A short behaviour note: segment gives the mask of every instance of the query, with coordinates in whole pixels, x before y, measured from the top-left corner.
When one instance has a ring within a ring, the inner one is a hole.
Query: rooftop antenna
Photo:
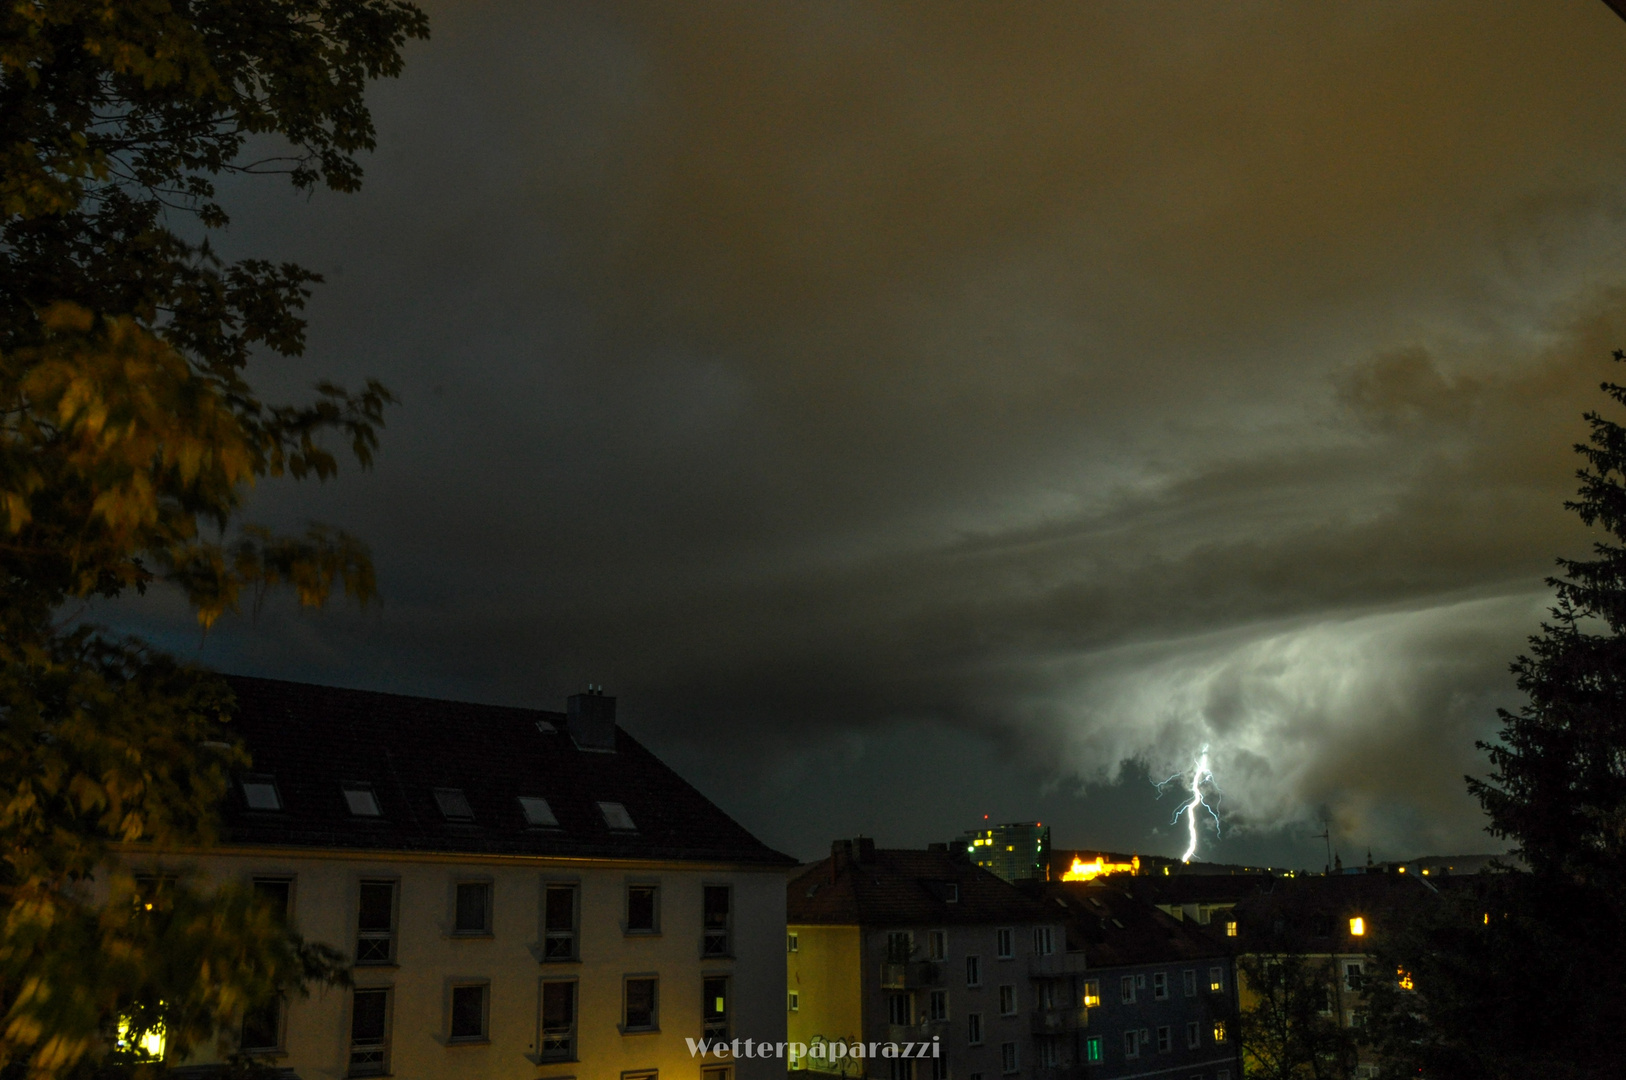
[[[1324,830],[1321,834],[1313,834],[1312,838],[1322,838],[1326,844],[1327,861],[1324,869],[1324,873],[1331,873],[1333,858],[1330,842],[1330,823],[1325,819],[1323,820]]]

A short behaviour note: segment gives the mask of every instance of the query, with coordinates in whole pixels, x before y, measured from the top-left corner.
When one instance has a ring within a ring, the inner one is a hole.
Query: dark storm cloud
[[[1341,835],[1392,854],[1487,845],[1460,782],[1512,687],[1505,665],[1537,623],[1553,555],[1584,551],[1585,535],[1560,509],[1610,349],[1626,342],[1626,29],[1601,5],[917,7],[739,5],[687,18],[674,7],[434,4],[435,41],[410,53],[407,77],[375,92],[381,140],[361,196],[297,201],[244,190],[229,246],[323,269],[308,364],[266,377],[295,388],[316,372],[381,375],[403,396],[378,473],[317,490],[266,489],[261,515],[336,520],[373,540],[388,604],[375,614],[267,615],[216,634],[204,656],[223,666],[411,691],[548,705],[589,678],[620,692],[630,724],[767,837],[809,855],[826,836],[864,828],[896,843],[949,835],[980,817],[1047,816],[1062,842],[1154,846],[1164,810],[1140,782],[1211,741],[1238,822],[1259,830],[1227,851],[1289,851],[1257,838],[1328,809]]]

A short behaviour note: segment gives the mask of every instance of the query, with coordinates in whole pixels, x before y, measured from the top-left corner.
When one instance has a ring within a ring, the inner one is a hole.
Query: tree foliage
[[[399,74],[406,41],[427,35],[426,17],[406,0],[17,0],[0,12],[0,573],[0,1067],[49,1077],[88,1067],[103,1056],[122,1017],[135,1035],[161,1024],[173,1056],[229,1031],[250,1004],[343,974],[338,955],[294,938],[249,892],[171,872],[142,883],[158,854],[206,847],[230,773],[247,761],[221,732],[231,704],[222,684],[145,646],[79,623],[83,604],[164,583],[183,591],[205,627],[261,590],[287,585],[311,606],[338,590],[365,601],[376,589],[367,550],[357,539],[321,525],[287,536],[238,521],[249,489],[262,477],[329,478],[340,465],[331,436],[364,468],[371,462],[389,393],[374,382],[355,392],[325,382],[305,404],[265,403],[252,390],[248,365],[300,354],[306,326],[300,314],[318,276],[293,264],[221,260],[203,235],[229,222],[214,185],[222,174],[278,172],[298,187],[354,191],[362,176],[355,156],[375,142],[363,92],[370,80]]]
[[[1239,1017],[1239,1036],[1248,1076],[1269,1080],[1344,1080],[1353,1075],[1357,1057],[1354,1038],[1329,1009],[1336,973],[1330,959],[1307,956],[1299,952],[1248,954],[1238,958],[1238,967],[1251,999]]]

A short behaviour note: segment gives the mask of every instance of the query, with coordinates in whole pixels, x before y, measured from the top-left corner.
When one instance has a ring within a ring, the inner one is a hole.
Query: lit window
[[[788,1011],[794,1012],[799,1011],[799,991],[788,991]]]
[[[1400,989],[1409,991],[1414,989],[1414,984],[1411,975],[1403,969],[1397,969],[1397,973],[1398,979],[1397,984]]]
[[[557,827],[559,823],[551,808],[544,798],[532,796],[518,796],[518,801],[527,824],[536,827]]]
[[[1088,1063],[1099,1063],[1101,1060],[1101,1039],[1097,1036],[1092,1036],[1086,1039],[1085,1046],[1085,1058]]]
[[[1235,920],[1227,920],[1225,923],[1225,934],[1229,937],[1236,937],[1238,924]]]
[[[1366,932],[1366,927],[1363,917],[1358,916],[1349,919],[1349,933],[1353,936],[1363,936]]]
[[[636,831],[636,826],[625,807],[622,803],[599,801],[597,805],[606,824],[612,831]]]
[[[1084,984],[1082,996],[1082,1004],[1086,1007],[1096,1007],[1100,1005],[1099,981],[1095,980],[1087,980]]]
[[[703,1034],[710,1038],[727,1040],[729,1036],[729,980],[727,976],[710,976],[703,979],[702,988],[703,1018]],[[793,993],[789,1004],[793,1011],[799,1007],[799,997]]]
[[[1213,1034],[1215,1043],[1223,1043],[1227,1041],[1227,1029],[1225,1020],[1215,1020],[1213,1026]]]
[[[702,955],[710,957],[727,956],[731,954],[732,893],[731,887],[724,885],[705,885],[703,889],[703,902],[702,906],[703,926]]]
[[[362,782],[344,783],[342,790],[349,810],[353,816],[372,817],[381,816],[381,808],[371,784]]]
[[[452,986],[451,992],[451,1020],[448,1042],[470,1042],[483,1041],[487,1039],[488,985],[482,984]]]
[[[799,951],[799,934],[795,931],[790,931],[787,935],[787,952],[791,953],[795,953]]]
[[[465,822],[474,821],[473,811],[462,790],[453,788],[436,788],[433,793],[437,804],[444,818],[449,821]]]
[[[1219,967],[1214,967],[1210,969],[1210,978],[1209,987],[1211,992],[1222,992],[1225,987],[1224,969]]]
[[[249,810],[270,811],[280,811],[283,807],[278,788],[272,776],[251,776],[243,778],[241,785],[246,805]]]
[[[491,914],[492,886],[490,882],[458,882],[455,887],[454,933],[462,935],[485,935],[491,932]]]
[[[623,1031],[657,1031],[657,979],[653,977],[626,978],[624,985]]]
[[[626,932],[630,934],[643,933],[654,933],[658,931],[659,895],[658,886],[651,884],[636,884],[627,886],[626,905]]]
[[[166,1038],[163,1026],[159,1024],[144,1032],[132,1034],[130,1018],[121,1018],[118,1024],[116,1046],[121,1051],[132,1054],[139,1060],[149,1060],[162,1061],[166,1047]]]

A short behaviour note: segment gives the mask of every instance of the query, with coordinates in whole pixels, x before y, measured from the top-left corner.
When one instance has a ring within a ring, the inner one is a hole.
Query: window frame
[[[545,963],[571,963],[580,961],[581,911],[581,881],[574,879],[543,879],[539,915],[540,929],[540,962]],[[569,892],[572,918],[568,929],[549,927],[549,897],[552,892]],[[556,942],[566,943],[566,949],[556,946]]]
[[[353,967],[397,967],[397,953],[399,932],[401,897],[401,879],[397,877],[363,877],[357,879],[355,936],[356,946]],[[368,885],[388,885],[390,889],[390,915],[388,930],[370,929],[361,926],[363,892]],[[383,957],[370,956],[363,958],[363,942],[385,941],[385,953]]]
[[[1224,993],[1226,984],[1224,967],[1210,967],[1209,972],[1209,993]]]
[[[968,1012],[966,1016],[967,1045],[972,1046],[983,1046],[982,1012]]]
[[[580,1005],[579,980],[574,976],[563,978],[543,976],[539,981],[537,1020],[537,1051],[536,1060],[538,1064],[579,1061],[580,1045],[579,1031],[580,1023]],[[547,990],[549,986],[569,986],[570,1020],[568,1028],[547,1028]],[[549,1049],[547,1044],[550,1037],[556,1040],[564,1037],[568,1042],[568,1047]]]
[[[1138,1059],[1140,1055],[1140,1034],[1139,1029],[1126,1029],[1123,1033],[1123,1047],[1125,1059]]]
[[[701,909],[702,918],[700,952],[701,957],[705,959],[729,958],[733,956],[733,945],[734,887],[732,883],[712,882],[702,882]],[[708,899],[714,890],[721,890],[727,896],[727,905],[721,925],[716,927],[709,922],[712,916]]]
[[[240,1052],[254,1056],[282,1056],[286,1054],[286,1038],[287,1002],[283,994],[276,994],[260,1007],[272,1011],[271,1031],[273,1040],[269,1043],[251,1043],[247,1037],[254,1010],[246,1009],[238,1026],[238,1048]]]
[[[1122,975],[1120,979],[1120,1004],[1129,1005],[1137,1003],[1137,989],[1134,975]]]
[[[661,935],[661,886],[659,881],[644,879],[630,879],[625,882],[623,888],[623,906],[621,928],[624,936],[633,937],[653,937]],[[635,891],[647,891],[651,893],[650,908],[650,925],[646,927],[633,927],[632,922],[632,899]]]
[[[1152,977],[1153,1001],[1165,1001],[1169,1000],[1167,972],[1155,972]]]
[[[368,820],[382,819],[384,816],[382,803],[378,796],[376,787],[371,781],[341,781],[341,795],[352,818]],[[351,800],[351,794],[365,797],[370,800],[373,808],[371,812],[356,809],[357,803]]]
[[[794,930],[787,930],[787,953],[792,954],[799,953],[799,932]]]
[[[381,986],[354,986],[351,991],[349,1004],[346,1077],[389,1076],[392,1063],[391,1059],[393,1023],[394,986],[390,984]],[[356,997],[362,994],[380,994],[383,1000],[382,1034],[376,1042],[358,1043],[356,1031]],[[357,1062],[357,1054],[375,1054],[379,1055],[376,1062]]]
[[[438,787],[432,789],[433,798],[444,822],[454,824],[472,824],[477,820],[472,807],[463,788]]]
[[[996,959],[1001,961],[1014,960],[1015,956],[1014,942],[1015,938],[1013,927],[996,928]]]
[[[245,809],[253,813],[281,813],[286,811],[286,804],[282,796],[274,774],[264,773],[254,773],[241,776],[238,781]],[[249,793],[250,786],[269,789],[274,806],[255,806]]]
[[[448,981],[446,1004],[447,1013],[446,1028],[446,1042],[447,1046],[486,1044],[490,1042],[490,979],[455,979]],[[479,990],[479,1032],[474,1035],[460,1035],[456,1033],[458,992],[470,990]]]
[[[981,959],[980,954],[966,955],[965,961],[966,965],[966,987],[971,988],[983,986],[982,978]]]
[[[929,1022],[947,1022],[949,1018],[947,990],[942,988],[929,989],[927,996],[927,1014],[925,1019]]]
[[[623,973],[620,1016],[618,1029],[623,1035],[659,1033],[660,1029],[660,980],[657,972]],[[630,988],[633,983],[650,983],[649,1023],[645,1025],[634,1025],[631,1021],[631,999]]]
[[[1156,1052],[1161,1053],[1169,1053],[1173,1050],[1172,1032],[1171,1025],[1160,1025],[1154,1031]]]
[[[1083,1007],[1088,1008],[1099,1007],[1101,1003],[1100,990],[1100,983],[1098,979],[1086,979],[1083,984],[1080,1002]]]
[[[528,829],[558,829],[562,827],[559,822],[556,813],[546,798],[538,795],[517,795],[516,800],[519,806],[522,819]],[[548,821],[535,821],[530,803],[539,803],[541,808],[546,814]]]
[[[1016,984],[1000,984],[998,988],[998,1000],[999,1014],[1006,1017],[1017,1015],[1020,1011],[1016,993]]]
[[[1197,1020],[1188,1020],[1186,1024],[1186,1040],[1188,1049],[1196,1049],[1201,1047],[1201,1022]]]
[[[451,898],[451,937],[463,939],[476,938],[491,938],[494,934],[494,881],[488,877],[457,877],[452,881]],[[463,911],[461,896],[464,889],[470,887],[479,887],[483,894],[481,918],[481,925],[474,929],[462,927],[459,922]]]
[[[1020,1047],[1018,1042],[1003,1042],[1001,1046],[1001,1061],[1002,1075],[1014,1075],[1020,1073]]]
[[[1182,973],[1183,995],[1189,998],[1198,996],[1199,988],[1196,969],[1184,969]]]
[[[936,962],[945,962],[947,957],[947,931],[943,929],[933,929],[927,931],[927,959]]]
[[[722,972],[702,972],[701,983],[701,1027],[703,1036],[714,1039],[728,1040],[731,1034],[732,1014],[732,976]],[[720,981],[723,985],[724,1008],[719,1015],[709,1007],[716,994],[710,985]],[[799,991],[797,1005],[799,1011]]]
[[[1102,1040],[1100,1036],[1091,1035],[1084,1039],[1084,1056],[1086,1065],[1099,1064],[1102,1060]]]

